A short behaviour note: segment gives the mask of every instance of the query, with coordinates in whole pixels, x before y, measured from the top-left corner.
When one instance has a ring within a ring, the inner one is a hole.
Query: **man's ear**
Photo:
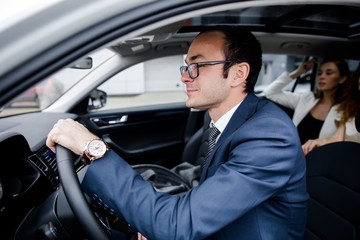
[[[234,66],[234,76],[232,82],[233,80],[233,86],[241,85],[245,86],[246,80],[248,76],[250,71],[250,67],[248,63],[244,62],[242,62],[235,65]]]

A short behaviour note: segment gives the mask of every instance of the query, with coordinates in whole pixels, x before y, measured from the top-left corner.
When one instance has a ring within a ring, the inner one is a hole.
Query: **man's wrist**
[[[107,152],[109,148],[108,146],[102,139],[98,138],[91,139],[93,140],[88,141],[83,151],[82,156],[82,160],[85,165],[88,165],[92,163],[92,161],[96,160],[104,156],[106,152]]]

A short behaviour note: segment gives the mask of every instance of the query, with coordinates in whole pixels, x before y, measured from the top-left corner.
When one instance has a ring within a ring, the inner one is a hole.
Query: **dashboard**
[[[2,239],[15,239],[15,234],[17,230],[26,217],[33,208],[41,204],[52,194],[59,188],[59,181],[57,172],[56,155],[49,149],[45,145],[47,134],[58,120],[64,118],[74,118],[77,116],[72,114],[48,113],[42,113],[34,113],[21,115],[0,119],[0,150],[1,154],[0,159],[0,220],[1,222],[0,235]]]

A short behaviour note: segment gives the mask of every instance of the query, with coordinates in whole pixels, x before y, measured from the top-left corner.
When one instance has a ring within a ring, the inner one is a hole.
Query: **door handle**
[[[128,118],[128,115],[122,115],[121,117],[111,118],[90,118],[90,120],[98,126],[100,126],[99,127],[112,125],[119,124],[127,122]]]
[[[124,123],[127,121],[128,117],[128,115],[124,115],[119,118],[113,119],[108,120],[108,124],[111,125],[115,124]]]

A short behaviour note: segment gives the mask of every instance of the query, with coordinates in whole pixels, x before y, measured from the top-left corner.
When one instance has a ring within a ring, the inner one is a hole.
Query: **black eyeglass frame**
[[[214,65],[221,64],[232,63],[232,61],[225,60],[227,61],[211,61],[203,62],[193,63],[187,66],[180,66],[180,70],[181,76],[187,71],[191,79],[194,79],[198,77],[199,75],[199,67],[205,66],[208,65]],[[196,68],[196,76],[193,75],[193,70],[195,70]]]

